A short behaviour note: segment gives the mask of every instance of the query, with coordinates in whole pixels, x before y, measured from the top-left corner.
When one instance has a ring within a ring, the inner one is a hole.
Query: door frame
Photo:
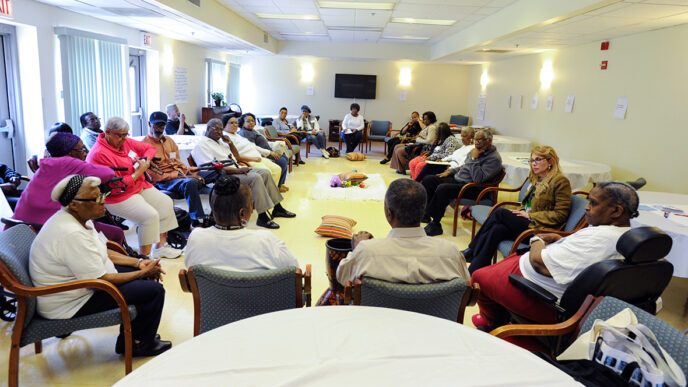
[[[139,88],[141,108],[141,122],[142,134],[144,137],[148,133],[147,94],[147,84],[146,61],[146,51],[139,48],[129,47],[128,58],[128,64],[131,60],[131,56],[135,56],[139,58]],[[131,106],[130,108],[130,115],[131,113]]]
[[[2,39],[4,48],[8,95],[9,113],[15,127],[14,137],[12,142],[14,167],[15,171],[23,175],[27,174],[26,140],[22,112],[21,96],[18,57],[17,34],[15,26],[0,23],[0,38]]]

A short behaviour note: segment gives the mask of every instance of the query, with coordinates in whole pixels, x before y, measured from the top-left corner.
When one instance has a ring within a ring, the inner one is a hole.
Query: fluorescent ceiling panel
[[[318,4],[320,8],[328,8],[351,9],[357,9],[380,10],[391,10],[395,7],[395,3],[389,2],[362,2],[340,1],[319,1]]]
[[[396,23],[419,24],[437,25],[441,25],[446,26],[453,25],[457,20],[452,20],[430,19],[406,18],[392,18],[389,22]]]
[[[278,19],[301,20],[318,20],[320,19],[318,15],[304,14],[301,15],[297,14],[281,14],[259,13],[254,14],[259,18],[268,19]]]

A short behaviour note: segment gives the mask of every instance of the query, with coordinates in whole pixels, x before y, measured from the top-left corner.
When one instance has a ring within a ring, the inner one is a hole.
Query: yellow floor
[[[295,168],[286,181],[291,190],[285,194],[284,207],[296,213],[298,217],[291,219],[278,218],[281,228],[273,232],[283,240],[298,259],[303,269],[307,263],[312,265],[313,277],[312,286],[314,303],[328,286],[325,264],[325,237],[320,237],[313,232],[323,215],[344,215],[358,220],[355,231],[369,230],[375,237],[385,237],[390,228],[385,219],[382,201],[353,202],[313,200],[309,199],[311,188],[316,181],[315,173],[324,172],[335,174],[355,168],[364,173],[379,173],[387,184],[396,179],[405,177],[396,174],[388,165],[380,165],[381,146],[377,145],[374,151],[370,153],[371,159],[361,162],[351,162],[343,158],[326,160],[312,153],[304,165]],[[33,345],[21,349],[19,372],[20,385],[30,386],[35,385],[111,385],[124,375],[124,364],[120,356],[114,353],[115,339],[118,333],[117,327],[77,331],[71,336],[62,340],[54,338],[43,341],[43,354],[35,355]],[[193,308],[190,294],[182,293],[177,277],[179,270],[184,267],[183,258],[163,261],[163,266],[167,273],[163,283],[167,292],[166,301],[159,332],[164,339],[172,341],[175,346],[191,338],[193,325]],[[675,278],[665,294],[664,309],[659,316],[680,329],[688,328],[685,318],[687,305],[685,297],[687,285],[685,280]],[[5,384],[7,379],[8,361],[12,323],[0,322],[0,383]],[[445,233],[442,237],[453,242],[461,249],[465,249],[470,239],[470,222],[461,222],[457,237],[451,237],[451,217],[446,216],[443,222]],[[470,316],[478,311],[474,307],[466,310],[465,324],[471,326]],[[134,369],[146,362],[148,358],[134,359]],[[127,239],[134,242],[135,236],[131,230],[127,234]],[[176,205],[184,205],[184,201],[177,201]],[[506,201],[509,195],[499,198]]]

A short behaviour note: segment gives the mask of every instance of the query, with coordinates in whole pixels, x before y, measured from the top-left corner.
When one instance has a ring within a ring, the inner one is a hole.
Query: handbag
[[[590,331],[581,335],[557,360],[570,359],[587,355],[587,359],[597,362],[613,370],[631,385],[648,386],[684,386],[686,382],[685,376],[678,365],[665,350],[661,348],[654,334],[647,326],[638,323],[636,316],[628,307],[607,321],[599,320],[595,321]]]

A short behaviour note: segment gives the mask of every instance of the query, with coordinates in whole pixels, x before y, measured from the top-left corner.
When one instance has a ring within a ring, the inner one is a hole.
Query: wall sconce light
[[[412,75],[411,68],[407,67],[405,67],[400,69],[399,76],[399,84],[402,86],[409,86],[411,85]]]
[[[540,72],[541,89],[546,90],[550,88],[554,75],[552,64],[551,60],[546,60],[543,64],[542,68]]]
[[[484,68],[482,74],[480,78],[480,83],[483,91],[484,90],[485,90],[490,80],[488,73],[486,68]]]
[[[310,63],[303,63],[301,66],[301,81],[306,82],[312,82],[314,78],[314,69],[312,64]]]

